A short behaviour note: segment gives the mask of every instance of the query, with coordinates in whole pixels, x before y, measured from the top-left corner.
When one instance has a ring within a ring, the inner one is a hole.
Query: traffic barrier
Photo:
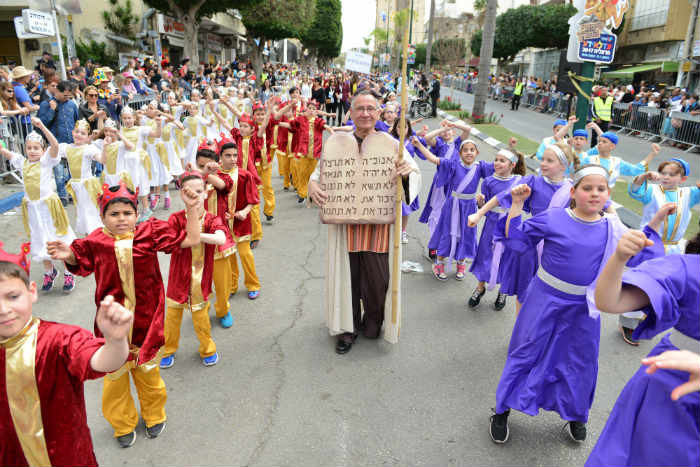
[[[0,116],[0,139],[4,142],[7,149],[11,151],[19,153],[26,156],[25,145],[26,134],[32,130],[31,124],[26,124],[23,122],[24,116]],[[11,177],[21,183],[22,181],[21,172],[17,170],[13,170],[8,161],[4,157],[0,156],[0,178]]]
[[[149,94],[145,95],[138,95],[129,100],[124,100],[123,105],[131,107],[134,110],[139,110],[148,105],[152,101],[157,98],[155,94]]]

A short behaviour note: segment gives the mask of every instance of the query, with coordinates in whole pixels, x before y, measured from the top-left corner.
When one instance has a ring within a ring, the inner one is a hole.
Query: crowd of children
[[[29,241],[18,256],[0,250],[0,348],[5,370],[0,388],[7,403],[0,403],[1,465],[96,465],[86,421],[81,382],[103,376],[102,410],[122,448],[134,445],[139,414],[130,391],[133,379],[148,437],[157,437],[165,430],[167,389],[159,371],[174,366],[184,310],[190,311],[203,365],[214,366],[220,359],[209,322],[210,296],[215,295],[215,315],[223,329],[234,325],[229,299],[238,289],[240,259],[249,300],[257,299],[261,288],[252,251],[263,240],[262,214],[271,226],[276,204],[271,179],[275,158],[285,191],[295,190],[299,204],[306,202],[308,182],[321,157],[324,131],[351,130],[353,125],[329,128],[316,100],[302,100],[298,89],[292,86],[263,104],[239,100],[232,88],[209,89],[182,103],[171,93],[165,103],[154,102],[142,110],[124,109],[119,123],[108,119],[103,130],[91,133],[87,121],[76,122],[72,144],[60,144],[38,119],[26,140],[26,156],[0,149],[13,166],[23,172],[25,195],[22,208]],[[448,267],[454,262],[457,280],[465,280],[468,264],[478,283],[467,304],[475,309],[488,289],[501,285],[493,308],[503,310],[509,295],[517,296],[517,315],[488,430],[494,443],[505,443],[510,435],[508,417],[512,408],[533,416],[543,409],[557,412],[568,424],[568,434],[577,442],[585,441],[587,420],[596,387],[600,338],[600,311],[620,314],[623,337],[631,344],[675,326],[683,334],[699,340],[697,238],[686,245],[683,238],[691,217],[690,209],[700,201],[700,187],[681,187],[690,175],[690,164],[677,157],[662,162],[655,173],[647,168],[660,149],[655,144],[644,162],[634,165],[612,155],[619,138],[613,132],[600,133],[597,146],[586,151],[587,132],[570,130],[576,119],[555,121],[553,136],[545,139],[535,156],[541,160],[539,175],[526,175],[524,157],[511,141],[508,149],[499,150],[493,163],[479,160],[479,148],[466,124],[444,121],[435,131],[406,129],[406,150],[438,167],[420,219],[429,226],[429,256],[434,259],[433,275],[446,282]],[[641,368],[619,397],[639,400],[633,408],[618,401],[612,415],[589,460],[589,465],[649,465],[662,462],[658,449],[631,449],[680,420],[684,423],[681,438],[668,441],[679,449],[698,441],[699,394],[686,395],[690,416],[670,405],[670,390],[684,381],[665,372],[661,388],[649,374],[666,367],[660,357],[675,349],[667,335],[644,363],[653,366],[646,374]],[[64,269],[64,293],[76,287],[73,275],[95,275],[95,335],[79,328],[32,318],[31,310],[38,288],[29,279],[29,254],[44,264],[43,292],[51,291],[60,268]],[[628,194],[645,205],[640,232],[627,230],[616,216],[610,192],[619,176],[633,177]],[[57,193],[51,169],[65,157],[73,175],[69,187],[77,212],[74,231]],[[388,101],[375,128],[399,139],[399,104]],[[160,221],[152,215],[157,208],[171,209],[170,186],[179,190],[185,208]],[[647,407],[638,392],[655,391],[668,407]],[[166,289],[157,258],[158,252],[171,255]],[[420,208],[418,201],[403,207],[403,243],[408,216]],[[101,180],[89,170],[93,161],[105,165]],[[677,462],[698,462],[697,447]],[[645,426],[655,415],[664,421],[651,429]],[[483,217],[485,221],[479,237],[476,230]],[[623,275],[623,266],[636,267]]]

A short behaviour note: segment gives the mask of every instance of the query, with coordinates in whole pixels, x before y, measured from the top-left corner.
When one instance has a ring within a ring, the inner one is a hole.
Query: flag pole
[[[393,255],[392,284],[392,324],[396,325],[398,318],[398,286],[400,270],[400,248],[402,224],[402,210],[403,186],[402,180],[397,180],[396,186],[395,207],[396,218],[395,219],[393,235]],[[402,158],[405,145],[406,131],[406,113],[408,106],[407,92],[408,86],[406,75],[407,77],[408,37],[409,26],[407,23],[403,36],[402,50],[401,83],[402,87],[401,94],[401,104],[399,132],[400,132],[398,156],[399,162]]]

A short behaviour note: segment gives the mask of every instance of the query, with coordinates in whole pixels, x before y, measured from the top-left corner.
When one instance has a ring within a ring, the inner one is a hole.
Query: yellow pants
[[[137,367],[125,372],[119,378],[112,380],[108,374],[103,379],[102,408],[104,416],[114,429],[114,437],[122,436],[132,432],[136,428],[139,417],[131,392],[129,377],[130,373],[137,391],[142,417],[147,427],[151,427],[155,425],[166,421],[165,407],[167,396],[165,384],[160,375],[158,364],[153,368],[146,370],[143,366]]]
[[[231,266],[232,280],[231,293],[236,293],[238,289],[239,274],[238,263],[236,259],[237,255],[240,259],[244,274],[244,281],[247,291],[253,291],[260,290],[260,283],[256,273],[254,258],[252,251],[250,248],[250,241],[241,241],[237,243],[237,253],[230,256],[231,260]]]
[[[262,227],[260,216],[260,205],[254,205],[250,213],[251,219],[251,228],[252,226],[251,240],[261,240],[263,236]]]
[[[295,157],[291,157],[289,158],[290,162],[290,174],[292,178],[291,183],[292,181],[292,185],[296,190],[298,187],[298,181],[299,177],[298,173],[299,161],[300,160]]]
[[[228,314],[230,308],[229,299],[232,288],[231,279],[232,281],[231,263],[236,261],[235,254],[230,256],[214,260],[213,275],[213,282],[216,293],[215,312],[217,318],[222,318]]]
[[[289,188],[290,184],[290,164],[291,158],[285,155],[283,156],[278,156],[277,160],[278,160],[279,175],[283,177],[283,183],[285,188]]]
[[[298,167],[297,171],[299,179],[297,185],[297,192],[300,197],[306,198],[308,193],[308,185],[309,179],[315,169],[318,161],[314,158],[307,158],[305,157],[298,160]]]
[[[210,305],[207,302],[205,307],[191,313],[195,333],[199,341],[199,355],[203,358],[211,356],[216,353],[216,346],[211,336],[211,326],[208,313]],[[165,342],[164,356],[168,356],[172,355],[177,351],[179,344],[181,326],[184,309],[189,309],[188,305],[178,306],[168,305],[166,313],[164,328]]]
[[[264,208],[263,213],[267,216],[273,216],[275,205],[275,195],[271,183],[272,165],[270,163],[265,169],[258,165],[258,173],[262,181],[262,185],[260,189],[261,196],[264,200]]]

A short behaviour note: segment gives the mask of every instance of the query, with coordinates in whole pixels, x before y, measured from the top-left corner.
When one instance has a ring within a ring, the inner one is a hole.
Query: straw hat
[[[32,74],[32,72],[26,69],[26,68],[22,66],[18,66],[13,69],[12,74],[12,80],[16,80],[23,77],[28,76]]]

